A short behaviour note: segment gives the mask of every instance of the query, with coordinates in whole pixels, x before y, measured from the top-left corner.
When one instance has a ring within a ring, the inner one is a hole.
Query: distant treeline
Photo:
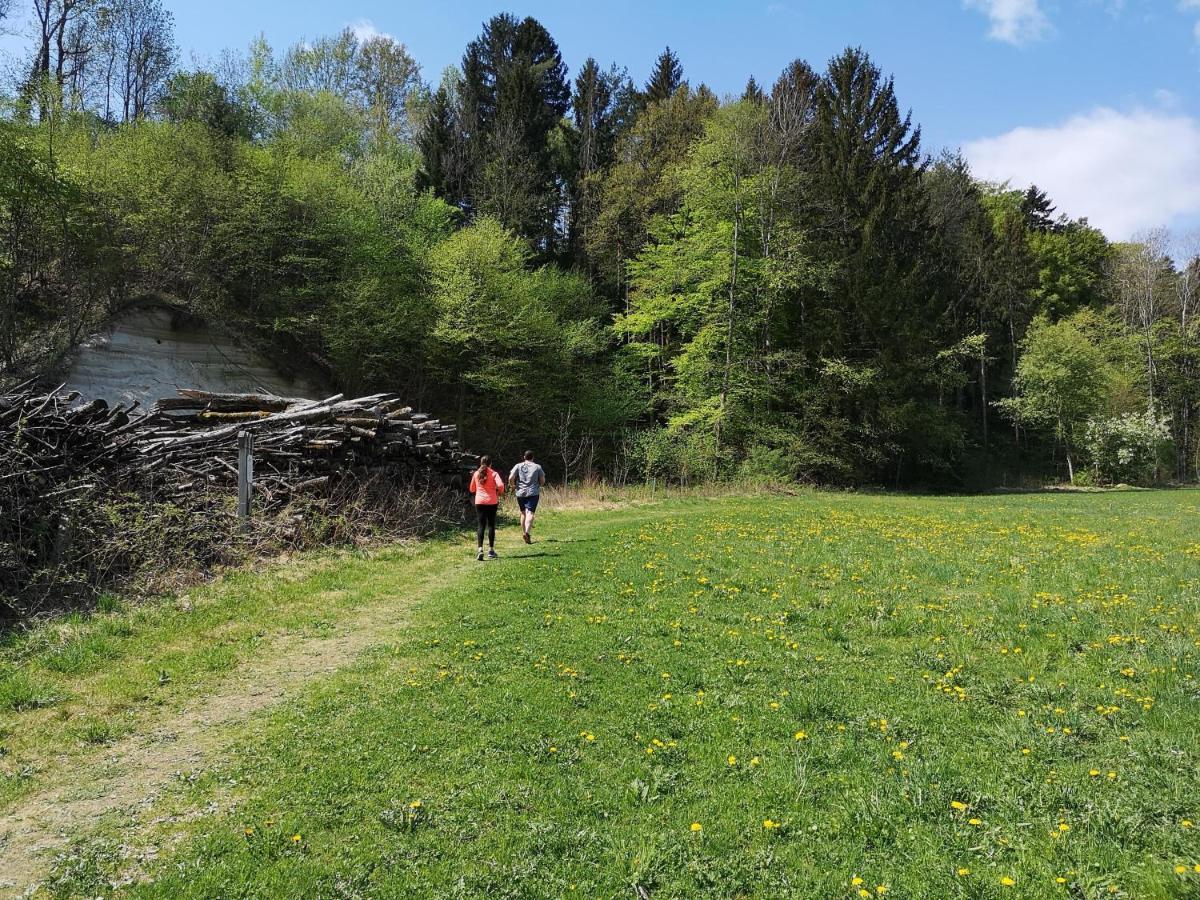
[[[1155,231],[1134,244],[1112,244],[1085,220],[1062,217],[1038,187],[980,184],[958,154],[928,155],[891,82],[861,49],[847,49],[820,71],[797,59],[769,87],[750,80],[740,97],[718,98],[666,49],[643,87],[618,67],[587,59],[571,79],[554,39],[536,20],[497,15],[433,85],[398,40],[346,32],[276,52],[263,39],[207,68],[180,69],[168,14],[157,0],[36,0],[32,44],[0,127],[0,367],[10,380],[48,366],[106,316],[140,295],[167,297],[295,360],[315,360],[347,391],[391,390],[462,426],[467,445],[506,460],[530,444],[567,477],[711,479],[744,475],[834,483],[966,487],[1049,476],[1135,481],[1196,479],[1200,460],[1200,331],[1196,323],[1200,263]]]

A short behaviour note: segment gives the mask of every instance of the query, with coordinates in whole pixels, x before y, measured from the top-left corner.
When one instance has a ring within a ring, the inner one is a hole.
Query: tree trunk
[[[732,364],[732,349],[739,257],[740,221],[741,214],[740,199],[736,193],[738,189],[738,180],[735,174],[734,186],[735,196],[730,283],[728,292],[727,327],[725,353],[725,360],[716,433],[716,448],[718,456],[721,448],[721,432],[726,412],[726,408]]]

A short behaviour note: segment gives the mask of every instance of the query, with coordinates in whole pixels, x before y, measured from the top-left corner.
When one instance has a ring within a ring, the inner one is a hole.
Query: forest
[[[0,386],[53,371],[96,326],[129,304],[156,297],[219,324],[280,359],[317,368],[347,394],[390,391],[460,427],[465,446],[507,461],[532,445],[563,480],[703,482],[743,477],[837,485],[966,489],[1054,480],[1094,483],[1188,482],[1200,476],[1200,245],[1156,229],[1124,244],[1063,213],[1038,186],[982,183],[959,153],[927,147],[897,83],[854,46],[824,64],[796,59],[770,85],[750,79],[739,96],[719,97],[667,47],[641,85],[617,62],[588,58],[571,72],[551,34],[537,20],[497,14],[441,73],[424,72],[399,40],[347,31],[278,49],[264,36],[203,66],[182,63],[170,13],[159,0],[32,0],[33,35],[8,86],[0,129]],[[23,0],[3,6],[9,26],[30,13]]]

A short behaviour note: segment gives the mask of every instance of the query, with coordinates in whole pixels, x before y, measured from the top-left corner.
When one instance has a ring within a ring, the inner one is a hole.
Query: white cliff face
[[[143,307],[128,311],[110,324],[108,328],[81,346],[70,363],[66,378],[66,389],[79,391],[82,400],[103,399],[111,403],[130,403],[136,399],[146,407],[161,397],[172,396],[181,388],[195,388],[217,392],[265,392],[294,397],[319,397],[331,392],[314,379],[286,376],[259,353],[238,345],[218,329],[194,323],[181,323],[170,309],[159,307]]]

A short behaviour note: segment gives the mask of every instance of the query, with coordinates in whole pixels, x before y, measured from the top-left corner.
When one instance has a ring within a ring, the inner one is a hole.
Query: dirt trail
[[[404,596],[379,600],[338,621],[336,632],[318,637],[281,636],[232,672],[214,691],[193,699],[184,710],[78,760],[77,766],[57,783],[19,801],[14,808],[0,814],[0,897],[28,896],[48,874],[56,856],[71,840],[89,832],[104,817],[146,811],[178,772],[195,769],[227,745],[250,718],[294,696],[315,679],[352,663],[367,649],[387,642],[407,625],[416,600],[461,581],[472,570],[456,555],[448,577],[446,553],[416,565]]]

